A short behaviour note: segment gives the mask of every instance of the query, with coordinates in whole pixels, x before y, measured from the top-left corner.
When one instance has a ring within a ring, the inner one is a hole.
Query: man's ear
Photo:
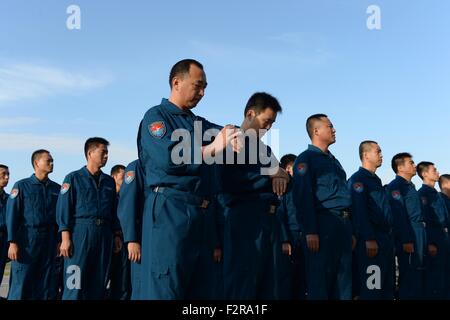
[[[246,119],[250,121],[253,120],[256,115],[256,114],[255,110],[251,109],[249,109],[246,114]]]
[[[175,76],[172,80],[172,89],[173,89],[177,90],[179,86],[180,82],[180,80],[181,80],[179,76]]]

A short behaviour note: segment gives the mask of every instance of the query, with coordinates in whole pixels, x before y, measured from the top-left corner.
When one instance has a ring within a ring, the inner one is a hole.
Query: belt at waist
[[[341,218],[347,219],[351,217],[351,209],[349,208],[344,208],[344,209],[337,210],[339,209],[323,209],[319,211],[319,214],[325,214],[323,215],[330,214],[337,216]]]
[[[156,186],[158,187],[153,188],[153,192],[158,193],[164,194],[168,197],[172,197],[179,200],[184,201],[192,205],[198,206],[205,209],[209,206],[210,202],[210,200],[205,197],[201,197],[187,192],[178,190],[173,188]]]
[[[74,224],[91,225],[96,225],[98,226],[109,225],[110,223],[109,219],[107,219],[99,217],[95,218],[94,217],[92,218],[75,218]]]

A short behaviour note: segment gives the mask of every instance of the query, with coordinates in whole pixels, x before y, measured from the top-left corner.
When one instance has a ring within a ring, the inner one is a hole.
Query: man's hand
[[[117,234],[115,234],[114,237],[114,253],[119,253],[121,250],[123,246],[123,241],[122,243],[121,235]]]
[[[273,192],[279,196],[279,197],[283,195],[286,191],[287,187],[290,177],[288,173],[283,169],[279,167],[277,173],[271,176],[272,180],[272,184]]]
[[[410,254],[414,253],[414,244],[412,243],[404,243],[403,246],[403,251],[406,253]]]
[[[282,253],[286,255],[291,256],[292,252],[292,247],[290,243],[289,242],[285,242],[283,243],[282,244]]]
[[[366,244],[366,253],[369,258],[373,258],[377,255],[378,251],[378,246],[376,241],[374,240],[369,240],[365,242]]]
[[[307,246],[310,251],[314,253],[319,251],[319,235],[317,234],[310,234],[306,235]]]
[[[213,258],[214,262],[217,262],[218,263],[222,261],[222,249],[220,248],[215,248],[213,252]]]
[[[129,242],[127,246],[128,252],[128,259],[132,262],[139,262],[141,259],[141,247],[140,243],[136,242]]]
[[[17,261],[19,256],[19,248],[16,242],[10,242],[8,252],[8,258],[12,261]]]
[[[428,252],[431,257],[435,257],[437,253],[438,249],[436,245],[432,244],[429,244],[428,247]]]
[[[70,238],[70,232],[68,231],[62,231],[61,235],[62,239],[62,241],[60,247],[60,256],[62,256],[66,258],[70,257],[72,254],[72,242]]]
[[[204,146],[202,150],[203,158],[207,158],[215,156],[215,154],[220,152],[225,149],[228,145],[232,145],[233,151],[239,153],[243,145],[241,138],[242,134],[241,130],[232,125],[226,125],[218,134],[215,138],[213,142],[206,146]]]

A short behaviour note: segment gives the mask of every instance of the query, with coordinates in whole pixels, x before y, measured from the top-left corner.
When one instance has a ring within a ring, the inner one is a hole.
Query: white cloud
[[[84,139],[76,137],[55,135],[38,135],[26,133],[19,134],[11,133],[2,133],[0,136],[0,141],[7,141],[8,143],[2,144],[1,149],[2,151],[29,151],[30,153],[35,150],[42,148],[47,149],[52,152],[57,152],[69,156],[78,155],[82,154],[85,141]],[[115,159],[119,160],[123,163],[128,163],[137,158],[137,153],[136,148],[130,148],[110,141],[111,145],[109,149],[109,154]]]
[[[26,126],[34,124],[39,123],[41,120],[37,118],[27,117],[16,117],[14,118],[0,118],[0,128],[13,127],[17,127]]]
[[[106,75],[92,75],[75,72],[70,72],[65,70],[49,67],[26,64],[18,64],[14,65],[0,66],[0,104],[5,102],[67,93],[73,93],[96,88],[104,86],[112,81],[111,77]]]

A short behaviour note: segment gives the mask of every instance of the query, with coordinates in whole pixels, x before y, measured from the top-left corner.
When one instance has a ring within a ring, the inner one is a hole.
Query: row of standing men
[[[5,222],[1,225],[2,267],[8,255],[12,262],[9,299],[52,299],[61,294],[63,299],[104,299],[109,278],[112,288],[119,287],[120,298],[147,299],[349,299],[356,295],[363,299],[394,299],[394,255],[397,255],[399,268],[398,295],[400,299],[449,298],[450,279],[449,272],[448,216],[450,183],[449,175],[439,176],[433,163],[421,162],[416,168],[410,154],[402,153],[395,155],[391,162],[396,178],[384,188],[375,172],[382,162],[381,149],[375,141],[362,141],[359,150],[362,167],[347,181],[346,174],[339,162],[327,148],[336,141],[334,126],[325,114],[315,114],[307,119],[306,128],[312,144],[298,156],[283,156],[280,166],[265,162],[258,155],[256,163],[250,160],[252,149],[272,160],[271,149],[259,140],[271,127],[281,109],[278,100],[267,93],[257,92],[247,101],[242,126],[218,126],[191,112],[203,96],[206,86],[206,76],[201,63],[188,59],[176,63],[170,73],[171,96],[146,113],[139,127],[138,142],[139,159],[127,166],[118,198],[114,179],[100,171],[107,161],[109,142],[101,138],[89,138],[85,144],[86,166],[66,176],[61,186],[47,178],[53,170],[53,159],[47,150],[39,150],[31,155],[35,174],[16,183],[8,198],[2,188],[1,207]],[[212,141],[203,141],[199,147],[203,160],[199,163],[192,159],[195,150],[181,163],[174,161],[174,149],[179,145],[172,137],[178,128],[194,132],[197,123],[201,124],[202,135],[212,128],[219,132]],[[230,149],[233,156],[245,154],[243,163],[207,164],[207,159],[221,159]],[[425,183],[418,192],[410,181],[417,172]],[[115,251],[118,266],[117,275],[111,276],[111,257]],[[63,257],[62,277],[56,270],[55,256]],[[0,166],[0,182],[7,171],[7,166]],[[434,187],[438,180],[442,191],[440,195]],[[271,165],[275,170],[264,172]]]

